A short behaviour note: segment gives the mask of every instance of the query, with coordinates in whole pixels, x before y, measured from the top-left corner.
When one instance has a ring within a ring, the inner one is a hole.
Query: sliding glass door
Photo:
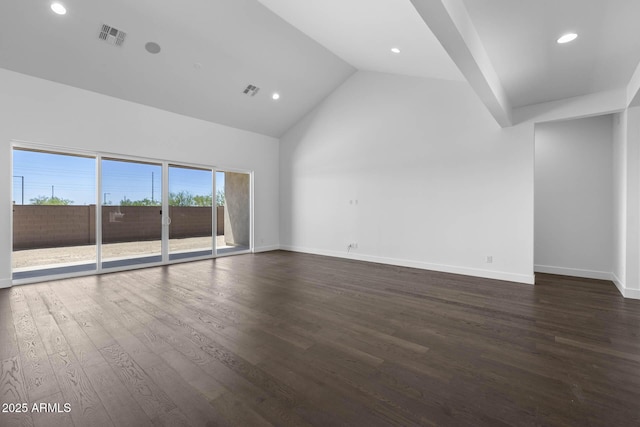
[[[148,163],[111,158],[102,158],[101,165],[102,216],[101,241],[102,268],[111,268],[158,262],[162,262],[162,164]]]
[[[224,171],[209,167],[77,151],[66,152],[32,144],[14,143],[12,179],[13,213],[12,265],[13,279],[23,283],[50,278],[133,268],[144,265],[158,265],[184,260],[250,252],[252,243],[251,173]]]
[[[168,165],[169,195],[169,259],[172,260],[213,255],[213,235],[212,231],[213,213],[213,173],[211,169],[201,169],[177,165]]]
[[[96,204],[96,157],[64,154],[53,152],[15,148],[13,152],[13,245],[12,260],[13,278],[18,279],[96,270],[95,214]]]

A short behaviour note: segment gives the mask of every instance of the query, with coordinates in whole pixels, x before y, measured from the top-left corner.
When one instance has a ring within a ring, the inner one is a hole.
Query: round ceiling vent
[[[160,52],[162,50],[161,49],[160,45],[154,42],[149,42],[145,44],[145,48],[148,52],[152,54],[156,54]]]

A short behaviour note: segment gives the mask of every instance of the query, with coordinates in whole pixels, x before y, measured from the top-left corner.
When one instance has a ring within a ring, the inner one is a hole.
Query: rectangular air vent
[[[249,95],[253,97],[254,96],[259,92],[260,88],[257,87],[253,85],[248,85],[243,92],[244,94]]]
[[[110,26],[103,24],[100,31],[99,35],[99,39],[104,41],[112,45],[118,46],[122,46],[125,40],[126,36],[125,32]]]

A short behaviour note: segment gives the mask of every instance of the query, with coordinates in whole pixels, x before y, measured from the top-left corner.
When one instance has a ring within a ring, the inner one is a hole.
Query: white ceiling
[[[640,59],[640,0],[545,0],[525,1],[503,0],[463,0],[492,64],[513,107],[521,106],[625,87],[628,83]],[[562,45],[556,43],[557,37],[568,32],[575,32],[580,36],[573,42]]]
[[[439,42],[421,18],[409,0],[258,0],[294,26],[358,69],[422,77],[428,77],[452,80],[465,80],[462,75]],[[399,47],[401,54],[394,54],[389,50],[393,47]]]
[[[505,118],[516,107],[625,87],[640,60],[640,0],[285,0],[69,0],[62,0],[69,12],[64,17],[53,14],[49,8],[51,0],[3,1],[0,7],[0,67],[201,119],[278,137],[348,78],[357,69],[450,80],[464,80],[461,70],[483,101],[506,98]],[[124,29],[128,34],[124,47],[116,48],[98,40],[97,34],[102,23]],[[556,38],[569,30],[580,34],[574,43],[557,45]],[[143,47],[148,40],[159,43],[163,50],[157,55],[148,54]],[[257,85],[262,89],[254,98],[241,94],[248,83]],[[282,98],[274,103],[270,95],[277,90]],[[391,47],[401,48],[401,54],[391,54]]]
[[[297,121],[355,71],[352,67],[254,0],[194,0],[184,1],[162,0],[62,0],[68,11],[67,15],[59,16],[51,12],[49,0],[3,1],[0,7],[0,67],[194,117],[277,137]],[[120,48],[108,45],[97,38],[100,26],[104,23],[122,29],[128,33],[124,46]],[[157,55],[148,54],[143,47],[149,40],[159,43],[163,50]],[[261,90],[254,98],[248,97],[241,92],[249,84],[256,84]],[[281,99],[275,103],[270,97],[275,90],[281,94]]]

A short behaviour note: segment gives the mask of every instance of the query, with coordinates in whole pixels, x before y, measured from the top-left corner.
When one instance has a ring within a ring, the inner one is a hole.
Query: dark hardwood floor
[[[640,426],[640,301],[624,300],[611,282],[539,274],[534,286],[278,251],[22,286],[0,291],[0,390],[2,403],[28,403],[28,413],[0,413],[0,425],[74,426],[227,425],[242,426],[423,425],[450,426],[552,425],[565,426]],[[34,403],[60,403],[60,413],[31,412]],[[69,403],[72,411],[65,413],[62,404]]]

